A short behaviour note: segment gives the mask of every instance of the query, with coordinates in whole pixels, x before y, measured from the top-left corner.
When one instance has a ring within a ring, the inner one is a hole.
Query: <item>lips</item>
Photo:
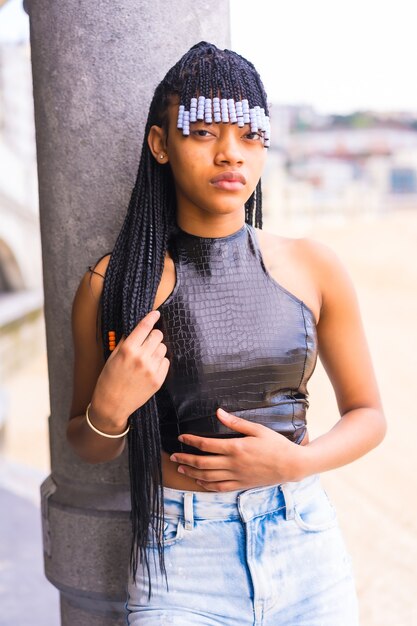
[[[246,181],[245,177],[241,174],[237,172],[230,171],[228,172],[223,172],[214,177],[210,182],[214,184],[225,182],[238,183],[245,185]]]
[[[245,184],[246,184],[246,180],[244,176],[238,172],[229,171],[227,172],[223,172],[214,177],[210,182],[213,186],[220,190],[229,192],[240,191]]]

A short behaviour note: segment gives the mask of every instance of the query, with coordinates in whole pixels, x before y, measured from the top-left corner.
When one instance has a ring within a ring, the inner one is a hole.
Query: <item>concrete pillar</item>
[[[205,0],[118,0],[77,0],[27,0],[25,5],[30,18],[39,186],[45,308],[51,403],[50,432],[52,473],[42,486],[42,504],[46,577],[60,590],[63,626],[111,626],[126,624],[123,617],[130,537],[128,477],[126,455],[112,462],[93,466],[80,461],[66,443],[65,432],[69,412],[72,378],[72,347],[70,329],[71,303],[80,278],[89,263],[111,250],[125,213],[137,168],[147,110],[154,88],[170,66],[194,43],[206,38],[222,47],[229,46],[229,7],[227,1]]]

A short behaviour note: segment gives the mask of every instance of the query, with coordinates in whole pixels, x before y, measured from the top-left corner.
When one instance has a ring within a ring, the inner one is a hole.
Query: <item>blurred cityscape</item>
[[[0,42],[0,441],[4,445],[12,439],[20,439],[10,426],[6,429],[6,422],[12,423],[13,399],[10,395],[10,386],[34,358],[39,358],[45,349],[43,312],[42,273],[39,220],[34,120],[29,42]],[[39,461],[37,466],[46,468],[47,457],[44,462]],[[45,444],[40,447],[44,455],[47,450]],[[29,428],[24,438],[32,436]]]
[[[330,220],[342,221],[354,217],[377,217],[390,211],[406,208],[417,208],[417,112],[391,111],[384,113],[368,111],[356,111],[346,115],[320,115],[312,107],[299,105],[271,106],[272,131],[271,147],[266,174],[264,178],[268,212],[279,213],[282,217],[303,222]]]

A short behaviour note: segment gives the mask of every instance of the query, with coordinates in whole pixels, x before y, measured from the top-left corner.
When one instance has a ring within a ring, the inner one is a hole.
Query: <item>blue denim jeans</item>
[[[126,624],[130,625],[169,626],[358,626],[358,610],[352,563],[339,528],[336,512],[321,483],[319,473],[298,481],[233,492],[195,492],[164,488],[164,507],[166,518],[164,530],[164,548],[169,590],[159,569],[155,537],[149,536],[148,546],[152,576],[152,597],[148,603],[148,584],[140,564],[135,585],[129,575]]]

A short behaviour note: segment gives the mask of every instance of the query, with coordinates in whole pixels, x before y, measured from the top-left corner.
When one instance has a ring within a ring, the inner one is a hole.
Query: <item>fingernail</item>
[[[179,436],[178,439],[180,442],[184,442],[184,440],[183,436]]]
[[[175,462],[177,461],[177,457],[175,455],[171,455],[170,458],[170,460]]]
[[[178,468],[178,472],[184,474],[185,472],[183,467],[179,466]]]
[[[218,412],[222,417],[226,417],[226,418],[228,417],[228,413],[224,410],[220,408],[219,407]]]

